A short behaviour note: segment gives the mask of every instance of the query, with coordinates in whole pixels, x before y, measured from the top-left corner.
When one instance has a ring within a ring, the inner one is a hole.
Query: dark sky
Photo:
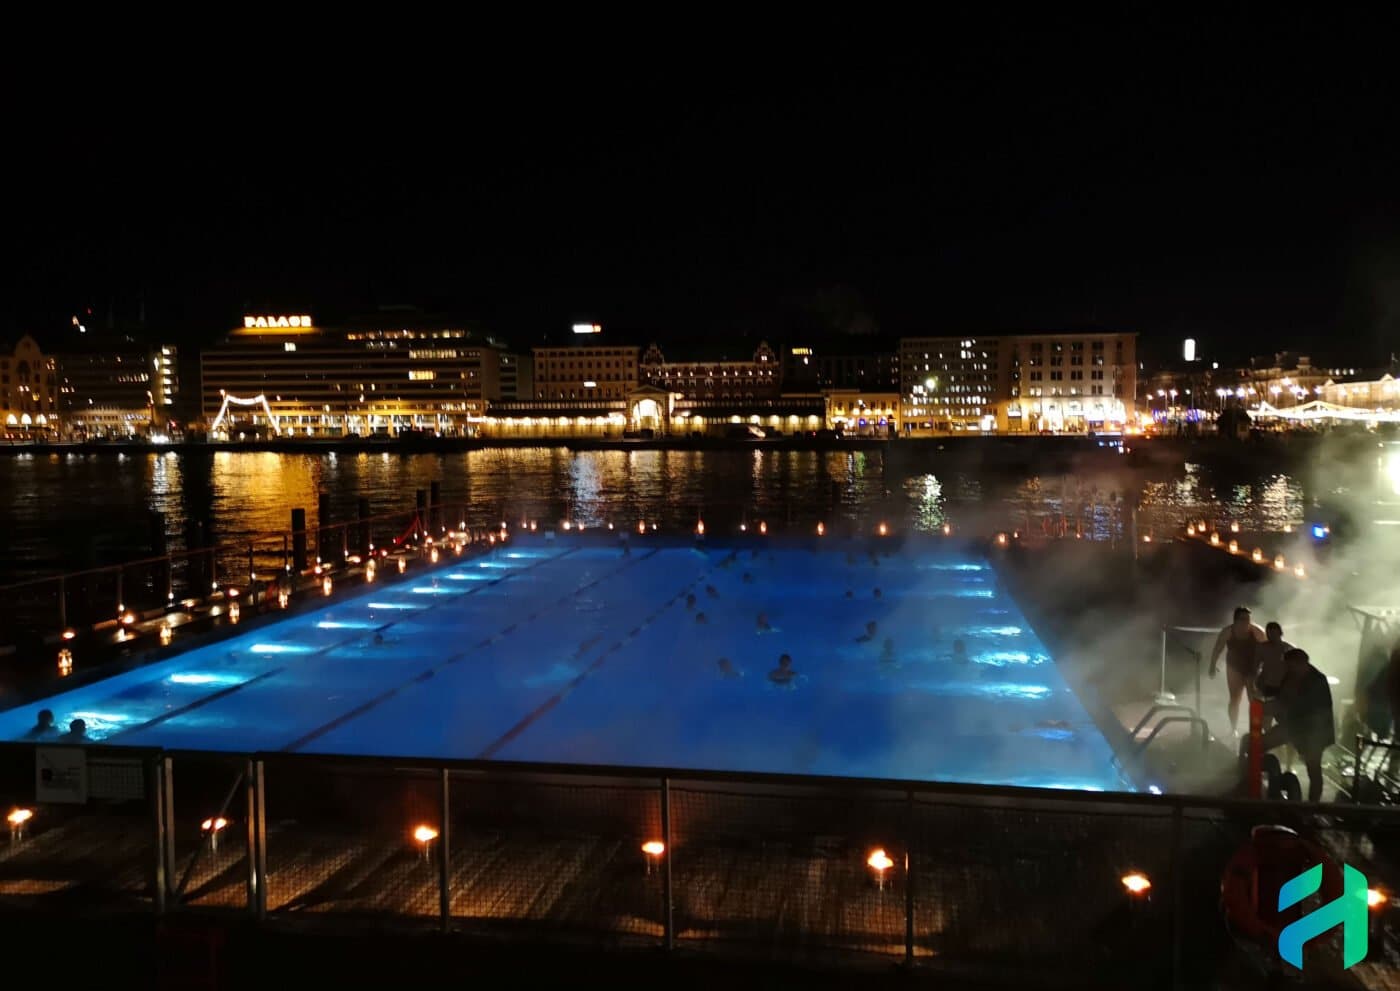
[[[1297,19],[1186,20],[1142,8],[1090,23],[1025,25],[1007,9],[986,23],[888,23],[872,34],[839,23],[805,24],[754,41],[743,25],[645,24],[597,43],[563,25],[553,41],[517,34],[433,39],[430,25],[399,41],[297,44],[243,53],[193,51],[172,62],[117,50],[68,74],[5,70],[8,190],[0,333],[60,327],[80,305],[133,317],[142,298],[149,321],[187,343],[215,338],[247,310],[309,312],[324,320],[387,303],[450,311],[527,342],[586,317],[634,339],[872,327],[891,334],[1050,329],[1079,323],[1139,331],[1165,348],[1192,334],[1224,353],[1347,344],[1382,353],[1400,349],[1400,161],[1389,25]]]

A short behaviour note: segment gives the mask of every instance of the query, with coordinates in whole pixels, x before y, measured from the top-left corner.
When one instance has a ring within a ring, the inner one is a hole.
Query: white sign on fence
[[[84,749],[79,747],[36,747],[35,752],[36,769],[35,790],[35,802],[85,804],[88,796],[86,754]]]

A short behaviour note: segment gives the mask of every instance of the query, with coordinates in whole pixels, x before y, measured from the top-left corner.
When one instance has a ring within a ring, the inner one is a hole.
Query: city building
[[[534,347],[533,352],[533,387],[536,400],[555,402],[583,400],[624,400],[639,384],[639,367],[640,347],[633,345],[608,345],[592,340],[589,334],[584,339],[574,345]]]
[[[1136,424],[1137,381],[1136,333],[1067,332],[1051,334],[1019,335],[1003,339],[1001,352],[1008,364],[1008,394],[998,417],[998,428],[1013,432],[1116,432]]]
[[[1400,410],[1400,381],[1387,371],[1374,379],[1337,382],[1329,378],[1322,386],[1315,389],[1315,398],[1332,405],[1378,412]]]
[[[1246,367],[1236,370],[1234,386],[1236,390],[1244,389],[1247,404],[1254,407],[1261,400],[1280,408],[1302,404],[1318,398],[1324,385],[1329,381],[1344,381],[1357,374],[1355,368],[1333,367],[1321,367],[1314,365],[1311,356],[1294,352],[1280,352],[1276,354],[1252,358]]]
[[[897,392],[901,390],[900,367],[901,354],[894,344],[872,336],[855,341],[848,337],[806,340],[803,344],[783,348],[780,376],[785,390],[792,393],[819,393],[827,389],[868,390],[879,392]]]
[[[899,355],[901,426],[905,434],[938,433],[965,431],[992,431],[998,429],[998,412],[1003,411],[1010,394],[1010,347],[999,337],[907,337],[900,342]]]
[[[687,400],[719,401],[736,403],[775,399],[782,393],[782,379],[776,352],[764,341],[760,341],[751,356],[736,361],[721,355],[679,354],[669,361],[655,342],[647,348],[641,359],[641,378],[648,384],[676,394]]]
[[[822,428],[825,420],[825,405],[822,396],[784,396],[763,400],[688,400],[678,394],[649,385],[639,385],[621,398],[503,402],[491,403],[481,430],[483,436],[502,438],[589,438],[724,437],[753,438],[813,432]]]
[[[66,433],[83,438],[121,438],[144,436],[171,429],[171,414],[179,394],[178,349],[169,345],[148,347],[129,337],[93,338],[85,349],[66,349],[56,356],[61,409]]]
[[[311,316],[250,316],[219,345],[205,351],[201,358],[201,406],[209,431],[215,436],[322,436],[396,434],[409,429],[459,435],[474,432],[485,414],[487,403],[500,397],[500,364],[505,348],[497,341],[461,325],[400,311],[388,311],[334,328],[316,326]]]
[[[826,426],[850,436],[897,436],[901,429],[901,394],[894,390],[880,392],[855,389],[830,389],[824,391],[826,411]]]
[[[533,358],[531,354],[501,353],[500,358],[499,378],[500,382],[500,399],[505,401],[529,400],[533,395]]]
[[[4,437],[10,440],[51,439],[57,435],[61,421],[56,363],[54,357],[43,354],[33,336],[25,335],[12,348],[0,341],[0,420],[4,426]]]

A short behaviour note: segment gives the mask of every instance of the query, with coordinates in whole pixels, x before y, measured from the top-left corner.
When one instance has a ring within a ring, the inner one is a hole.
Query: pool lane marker
[[[505,638],[504,631],[476,643],[467,649],[449,656],[442,662],[408,681],[392,687],[386,691],[284,746],[282,752],[291,752],[299,750],[315,740],[369,711],[413,685],[435,676],[437,672],[468,657],[473,651],[493,644]],[[523,620],[518,620],[505,630],[515,630],[522,622],[529,623],[547,610],[619,574],[626,569],[648,560],[661,551],[657,548],[638,558],[627,557],[625,565],[604,574],[573,591],[539,608]]]
[[[521,735],[532,725],[561,702],[590,675],[601,667],[613,655],[647,628],[663,613],[670,609],[699,584],[714,570],[713,566],[699,574],[693,581],[663,603],[623,637],[612,644],[589,665],[569,682],[557,693],[538,706],[477,755],[475,759],[490,759]]]
[[[252,677],[245,681],[219,690],[136,725],[124,728],[104,737],[102,742],[110,741],[116,737],[149,729],[231,695],[249,686],[263,681],[306,661],[323,656],[334,650],[361,639],[358,635],[328,645],[318,650],[295,656],[295,660]],[[557,561],[573,553],[578,548],[572,548],[560,554],[542,559],[517,570],[505,572],[501,577],[469,587],[457,595],[444,597],[413,613],[416,617],[474,594],[483,589],[495,586],[513,576],[522,574],[549,561]],[[373,633],[383,633],[404,620],[397,619],[373,628]]]

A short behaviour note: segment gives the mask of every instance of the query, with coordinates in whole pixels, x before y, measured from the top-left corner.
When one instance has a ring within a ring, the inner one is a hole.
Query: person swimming
[[[736,669],[728,657],[719,657],[717,664],[721,677],[729,679],[742,677],[742,673]]]
[[[685,602],[686,609],[692,609],[695,607],[697,600],[695,594],[687,594]]]
[[[860,643],[865,643],[873,641],[877,633],[877,623],[873,620],[865,623],[865,631],[862,635],[855,638],[855,642]]]
[[[777,667],[768,674],[768,679],[776,684],[785,685],[789,684],[798,676],[792,666],[792,658],[785,653],[780,656]]]
[[[756,622],[756,632],[761,634],[774,632],[775,628],[770,623],[765,612],[761,612],[757,615]]]
[[[79,718],[74,720],[70,723],[68,733],[61,739],[75,741],[88,739],[86,735],[86,725],[85,720]]]
[[[708,596],[717,600],[720,597],[717,589],[712,585],[706,585],[705,590]]]
[[[55,735],[57,731],[54,714],[51,709],[42,709],[37,714],[36,723],[26,735],[26,739],[37,739]]]
[[[952,644],[952,659],[955,663],[959,663],[963,664],[968,663],[969,659],[967,653],[966,645],[962,639],[955,639]]]

